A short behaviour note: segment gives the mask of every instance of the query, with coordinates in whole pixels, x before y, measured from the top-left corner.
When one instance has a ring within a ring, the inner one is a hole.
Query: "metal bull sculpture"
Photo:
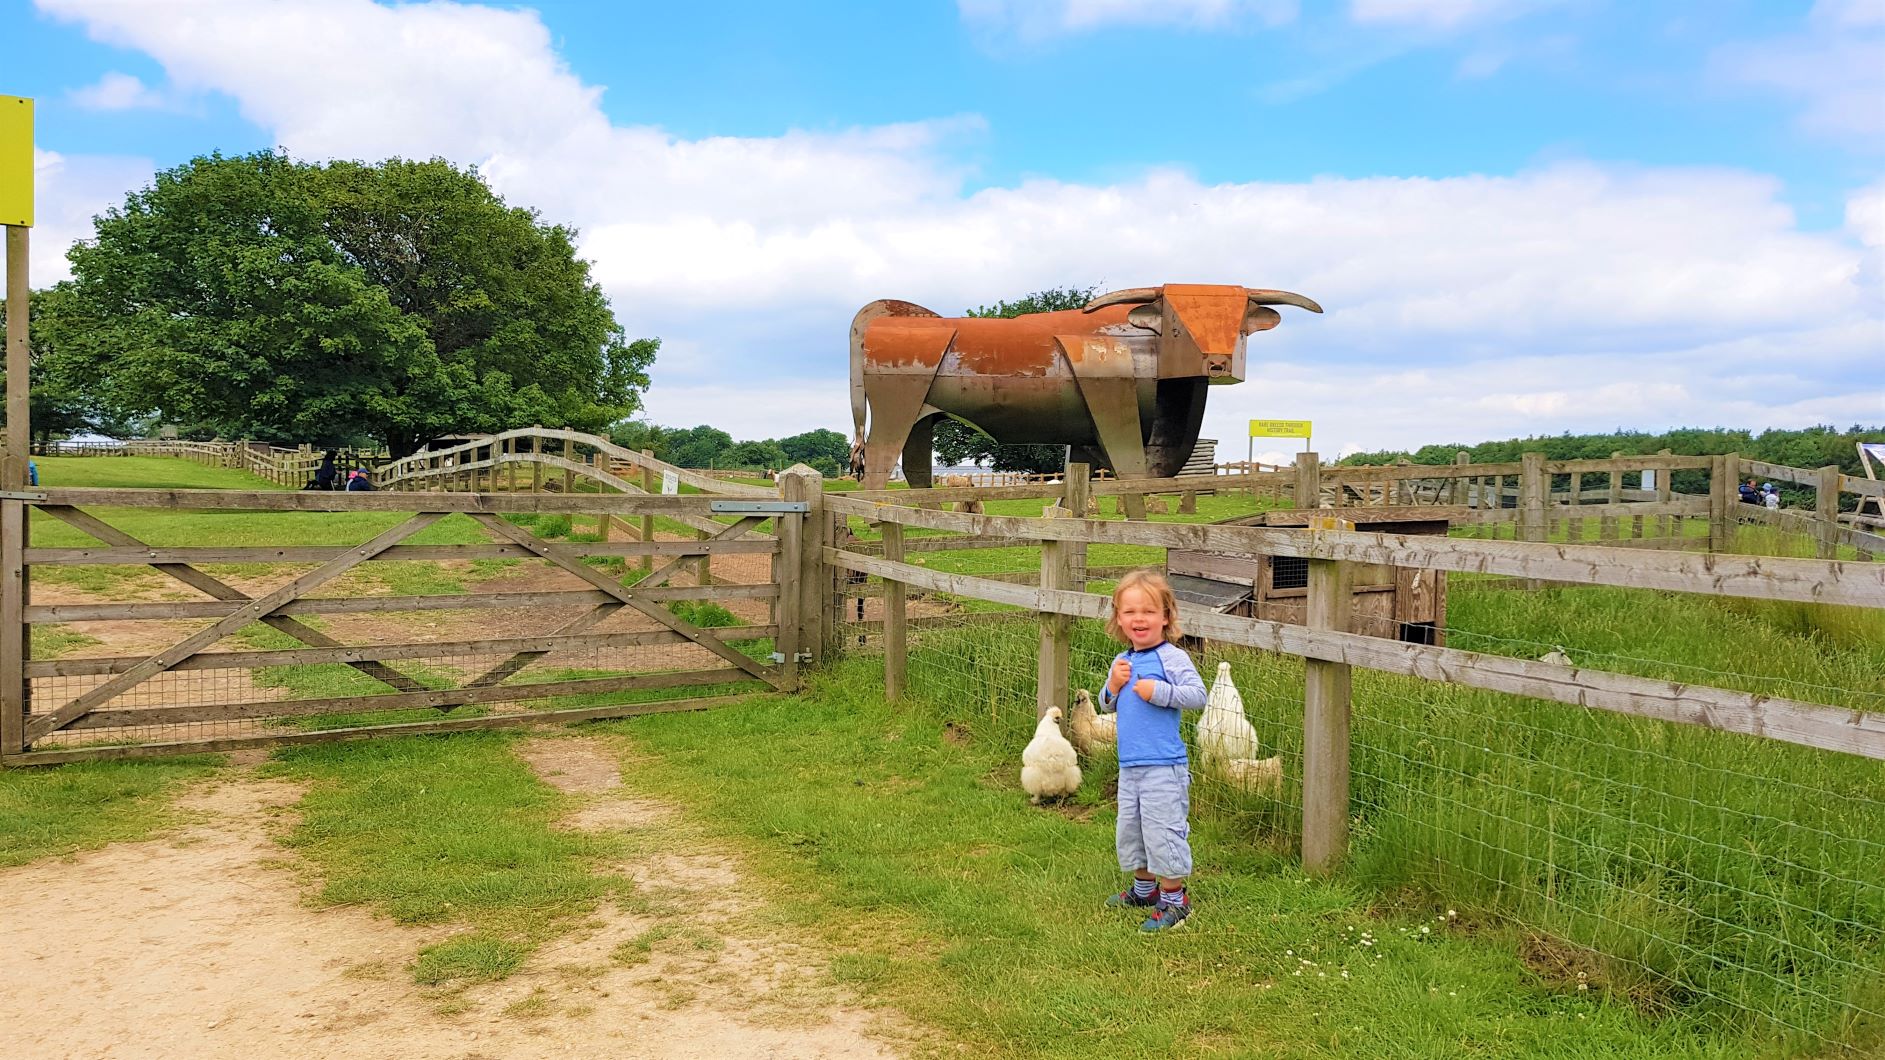
[[[1208,386],[1244,380],[1246,337],[1281,323],[1275,305],[1292,305],[1320,314],[1317,302],[1290,292],[1232,286],[1172,284],[1110,292],[1079,309],[1006,318],[945,318],[907,301],[875,300],[857,313],[851,329],[851,392],[856,434],[851,463],[867,488],[883,488],[899,460],[913,489],[930,486],[934,424],[944,415],[959,417],[1004,444],[1038,443],[1070,445],[1072,459],[1112,468],[1122,478],[1169,477],[1183,467],[1198,440]]]

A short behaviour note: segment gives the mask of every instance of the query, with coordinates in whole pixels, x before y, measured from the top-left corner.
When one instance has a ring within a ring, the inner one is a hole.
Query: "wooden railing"
[[[1040,616],[1044,661],[1039,706],[1066,705],[1065,618],[1105,619],[1111,606],[1108,597],[1082,591],[1071,575],[1070,545],[1125,544],[1303,558],[1309,565],[1309,627],[1243,618],[1181,604],[1184,627],[1199,637],[1301,657],[1323,667],[1359,667],[1884,759],[1885,717],[1841,707],[1442,647],[1423,646],[1344,632],[1332,616],[1346,615],[1347,564],[1367,564],[1733,597],[1885,608],[1885,564],[1749,556],[1620,551],[1603,545],[1491,541],[1330,530],[988,516],[925,510],[874,498],[830,494],[822,499],[828,514],[866,519],[884,528],[883,556],[827,545],[818,553],[832,569],[881,578],[898,604],[909,588],[1024,608]],[[1315,734],[1315,719],[1347,712],[1347,703],[1326,700],[1347,682],[1310,680],[1308,699],[1310,761],[1305,764],[1304,858],[1311,868],[1328,868],[1345,848],[1348,752],[1334,733]],[[944,572],[902,561],[910,528],[1042,545],[1038,586]],[[900,605],[887,608],[885,635],[887,695],[900,695],[905,646]]]

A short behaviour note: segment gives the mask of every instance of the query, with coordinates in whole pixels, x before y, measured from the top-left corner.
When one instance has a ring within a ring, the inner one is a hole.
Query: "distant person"
[[[370,491],[374,489],[368,476],[368,472],[363,468],[353,470],[349,475],[345,491]]]
[[[329,449],[325,454],[311,481],[303,489],[308,490],[331,491],[335,489],[338,472],[336,464],[338,455],[337,450]]]
[[[29,486],[38,487],[38,473],[36,461],[29,460],[28,469]]]
[[[1765,507],[1770,510],[1778,510],[1780,506],[1780,497],[1776,485],[1770,482],[1762,485],[1762,500]]]
[[[1757,506],[1763,503],[1754,479],[1750,478],[1739,487],[1739,495],[1741,502]]]

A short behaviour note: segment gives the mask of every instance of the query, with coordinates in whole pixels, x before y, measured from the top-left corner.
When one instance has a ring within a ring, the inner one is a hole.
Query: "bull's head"
[[[1282,318],[1271,306],[1288,304],[1319,313],[1323,309],[1311,299],[1290,292],[1219,285],[1168,284],[1161,287],[1127,289],[1100,296],[1083,307],[1087,313],[1111,305],[1134,304],[1127,318],[1129,324],[1159,334],[1159,378],[1205,378],[1214,383],[1241,382],[1245,375],[1245,336],[1277,326]]]

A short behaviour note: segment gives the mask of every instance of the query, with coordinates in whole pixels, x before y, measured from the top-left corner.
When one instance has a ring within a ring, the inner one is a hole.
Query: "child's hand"
[[[1130,662],[1122,658],[1115,661],[1110,671],[1107,687],[1109,696],[1116,696],[1131,679],[1132,674]]]
[[[1156,685],[1155,680],[1148,678],[1143,678],[1134,683],[1133,688],[1136,695],[1149,704]]]

